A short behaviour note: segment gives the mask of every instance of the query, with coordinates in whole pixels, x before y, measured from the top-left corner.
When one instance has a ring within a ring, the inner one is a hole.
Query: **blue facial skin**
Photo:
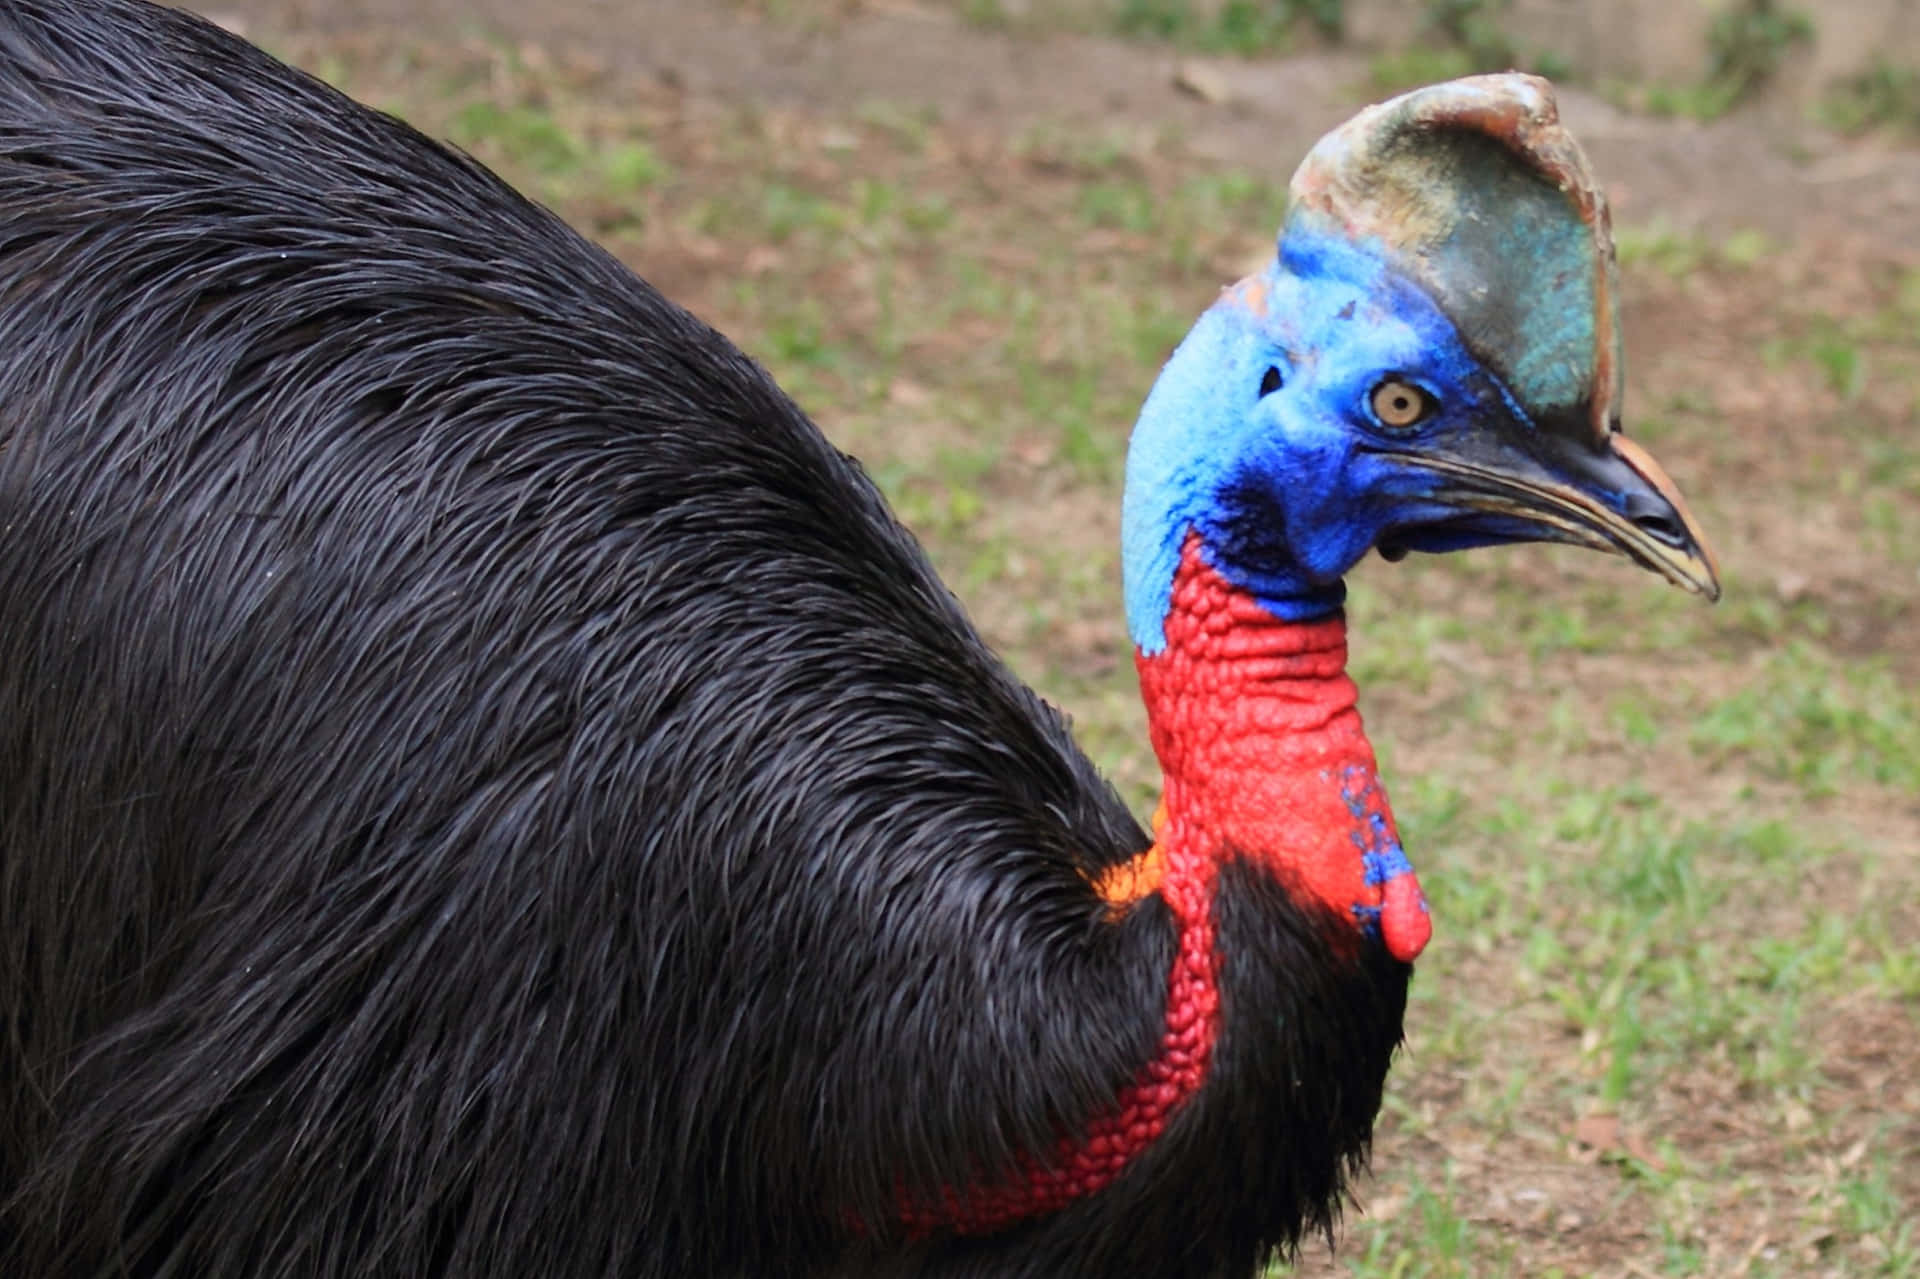
[[[1258,315],[1233,291],[1204,314],[1170,359],[1140,412],[1129,449],[1123,523],[1123,561],[1129,629],[1135,645],[1149,656],[1165,649],[1164,623],[1182,543],[1195,530],[1208,563],[1282,619],[1306,621],[1336,613],[1345,599],[1341,576],[1389,531],[1408,549],[1441,550],[1528,538],[1525,520],[1468,512],[1435,499],[1442,479],[1408,459],[1447,452],[1454,443],[1490,429],[1532,429],[1521,406],[1473,357],[1452,324],[1422,290],[1389,268],[1383,246],[1306,233],[1296,225],[1285,234],[1278,259],[1265,275],[1266,304]],[[1419,386],[1435,408],[1425,419],[1398,431],[1383,424],[1371,410],[1372,391],[1389,376]],[[1262,395],[1269,369],[1277,370],[1281,386]]]

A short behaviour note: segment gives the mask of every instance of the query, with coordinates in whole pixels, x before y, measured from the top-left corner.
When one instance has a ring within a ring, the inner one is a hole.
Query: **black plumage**
[[[989,1238],[908,1237],[900,1198],[991,1176],[1085,1124],[1132,1078],[1159,1038],[1173,931],[1157,900],[1115,921],[1087,881],[1147,841],[1050,709],[998,664],[871,485],[751,360],[484,169],[187,15],[126,0],[0,0],[0,1275],[161,1276],[1242,1275],[1336,1211],[1344,1174],[1361,1158],[1401,1019],[1407,970],[1371,948],[1342,966],[1319,934],[1343,924],[1232,868],[1220,893],[1225,1029],[1208,1085],[1117,1184],[1059,1214]]]

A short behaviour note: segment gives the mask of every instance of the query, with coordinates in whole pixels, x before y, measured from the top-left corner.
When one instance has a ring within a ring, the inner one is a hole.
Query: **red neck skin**
[[[1242,857],[1277,877],[1297,898],[1318,903],[1353,923],[1351,958],[1368,932],[1377,932],[1391,955],[1410,964],[1431,936],[1427,905],[1401,848],[1356,707],[1357,691],[1347,673],[1344,617],[1297,623],[1279,619],[1205,563],[1196,537],[1189,537],[1175,579],[1162,652],[1135,655],[1154,745],[1166,782],[1150,851],[1097,886],[1116,909],[1156,891],[1167,902],[1181,938],[1169,980],[1165,1030],[1159,1051],[1109,1111],[1077,1138],[1064,1138],[1045,1163],[1027,1158],[1004,1183],[946,1192],[939,1203],[904,1203],[902,1218],[911,1230],[987,1233],[1061,1208],[1108,1185],[1161,1134],[1175,1113],[1204,1084],[1218,1033],[1220,1007],[1212,909],[1219,868],[1227,858]]]
[[[1238,855],[1269,871],[1299,898],[1315,900],[1356,923],[1356,934],[1377,930],[1390,955],[1411,964],[1431,935],[1426,903],[1403,852],[1358,711],[1356,686],[1345,672],[1347,652],[1344,616],[1309,622],[1284,622],[1212,569],[1190,536],[1175,581],[1162,653],[1136,656],[1153,742],[1165,777],[1164,826],[1156,831],[1156,844],[1168,852],[1165,892],[1173,903],[1180,879],[1191,878],[1210,888],[1221,858]]]

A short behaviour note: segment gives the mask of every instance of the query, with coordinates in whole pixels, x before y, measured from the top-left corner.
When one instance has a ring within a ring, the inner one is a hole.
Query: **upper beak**
[[[1438,498],[1447,504],[1524,521],[1543,540],[1564,541],[1621,554],[1713,602],[1721,595],[1716,558],[1673,482],[1657,461],[1636,443],[1616,432],[1599,446],[1553,434],[1535,437],[1529,449],[1497,445],[1490,456],[1425,455],[1418,464],[1445,477]]]

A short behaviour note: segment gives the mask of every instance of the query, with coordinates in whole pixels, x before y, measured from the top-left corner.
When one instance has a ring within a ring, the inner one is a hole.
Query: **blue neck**
[[[1285,519],[1256,507],[1275,498],[1272,476],[1312,483],[1311,475],[1293,469],[1255,410],[1264,363],[1273,356],[1264,314],[1319,310],[1304,295],[1310,289],[1278,264],[1232,290],[1202,316],[1170,358],[1142,408],[1128,451],[1122,535],[1126,606],[1130,636],[1141,653],[1153,655],[1165,648],[1164,626],[1182,547],[1189,533],[1197,533],[1209,564],[1284,621],[1312,621],[1336,614],[1344,602],[1343,562],[1330,574],[1324,564],[1316,570],[1285,541]],[[1274,540],[1250,546],[1242,530],[1253,529]]]

